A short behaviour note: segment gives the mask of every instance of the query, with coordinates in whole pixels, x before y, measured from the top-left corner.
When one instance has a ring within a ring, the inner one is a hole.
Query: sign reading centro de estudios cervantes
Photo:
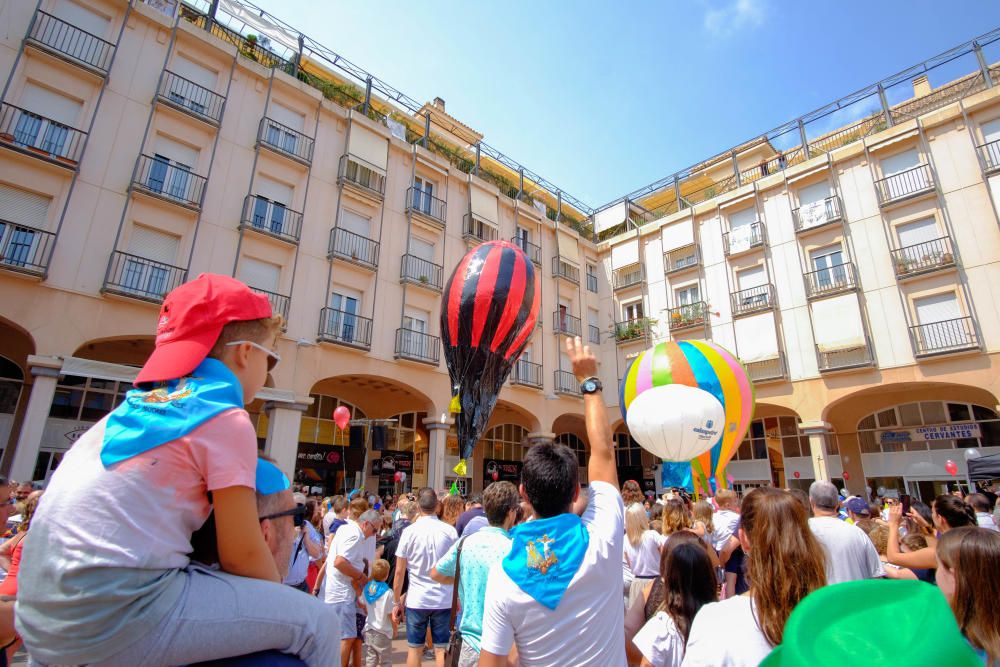
[[[906,429],[896,429],[880,432],[879,439],[881,444],[933,441],[938,440],[953,440],[982,437],[979,423],[963,423],[933,426],[923,426]]]

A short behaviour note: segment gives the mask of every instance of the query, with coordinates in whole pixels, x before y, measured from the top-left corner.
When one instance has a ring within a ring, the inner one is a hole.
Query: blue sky
[[[421,102],[440,96],[446,100],[448,111],[485,135],[485,141],[594,207],[710,156],[1000,25],[1000,3],[986,1],[874,0],[687,0],[606,2],[557,0],[492,2],[429,0],[417,3],[307,0],[257,0],[258,5]],[[935,86],[972,67],[966,59],[930,76]],[[892,97],[905,98],[911,89],[908,83],[890,91]],[[999,42],[986,50],[992,61],[1000,60]]]

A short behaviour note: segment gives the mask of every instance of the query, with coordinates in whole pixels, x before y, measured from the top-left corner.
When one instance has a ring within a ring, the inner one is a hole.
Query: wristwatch
[[[591,376],[587,378],[580,383],[580,390],[582,394],[587,395],[602,391],[603,387],[599,378]]]

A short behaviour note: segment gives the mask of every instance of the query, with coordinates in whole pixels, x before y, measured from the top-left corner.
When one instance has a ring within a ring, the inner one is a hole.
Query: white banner
[[[921,442],[936,440],[947,440],[973,438],[981,438],[981,429],[979,423],[963,423],[935,426],[924,426],[907,429],[896,429],[880,432],[879,439],[881,444],[892,443]]]

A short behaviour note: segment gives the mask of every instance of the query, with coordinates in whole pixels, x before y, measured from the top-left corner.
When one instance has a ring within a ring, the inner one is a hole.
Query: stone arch
[[[0,360],[4,369],[0,382],[0,445],[3,449],[3,469],[7,470],[10,465],[24,418],[32,383],[32,378],[27,358],[36,352],[36,344],[31,334],[22,327],[7,319],[0,317]]]
[[[502,399],[497,401],[496,405],[484,433],[498,424],[511,423],[524,427],[529,434],[540,430],[540,423],[536,416],[528,410],[514,403]]]
[[[121,364],[139,367],[143,365],[154,349],[155,337],[151,335],[139,335],[129,336],[125,335],[96,339],[83,343],[74,352],[72,356],[98,361]]]
[[[362,374],[349,374],[324,378],[314,383],[308,393],[317,393],[336,397],[359,407],[368,417],[373,419],[388,418],[396,414],[408,412],[425,412],[433,416],[435,407],[434,402],[424,393],[407,384],[388,378]]]

